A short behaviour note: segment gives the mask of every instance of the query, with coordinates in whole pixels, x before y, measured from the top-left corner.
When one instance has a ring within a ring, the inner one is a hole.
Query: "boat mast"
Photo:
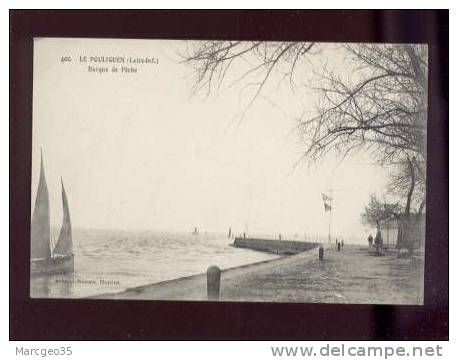
[[[37,192],[34,211],[32,216],[31,229],[31,259],[47,259],[51,257],[50,242],[50,225],[49,202],[49,195],[45,177],[43,157],[42,151],[40,150],[41,154],[40,177]]]

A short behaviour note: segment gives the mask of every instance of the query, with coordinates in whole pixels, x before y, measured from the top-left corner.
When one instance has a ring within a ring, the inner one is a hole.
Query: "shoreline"
[[[202,273],[199,273],[191,275],[183,276],[171,279],[158,281],[159,282],[150,283],[127,288],[123,290],[113,293],[105,293],[88,297],[82,297],[82,299],[89,298],[96,298],[100,296],[107,295],[113,295],[121,293],[133,291],[134,292],[138,292],[143,290],[152,286],[158,286],[179,281],[191,280],[198,277],[206,276],[206,272]],[[292,255],[279,255],[278,258],[264,260],[257,262],[251,263],[230,267],[225,269],[221,269],[221,273],[233,270],[240,269],[248,268],[253,266],[276,261]],[[257,249],[252,251],[258,251]]]
[[[296,254],[225,269],[221,271],[220,301],[229,302],[313,303],[422,305],[424,301],[424,257],[420,255],[408,258],[399,258],[396,252],[388,252],[381,256],[375,256],[374,252],[366,247],[357,245],[346,245],[341,251],[337,251],[333,246],[325,244],[324,249],[324,261],[318,259],[318,248]],[[177,301],[207,301],[207,279],[206,272],[185,277],[139,286],[115,293],[103,294],[84,298],[93,299]]]
[[[204,272],[162,281],[132,287],[116,292],[106,293],[80,298],[78,299],[118,299],[145,300],[140,295],[157,289],[159,293],[164,288],[177,286],[182,283],[201,282],[205,282],[205,290],[206,288],[206,268]],[[230,267],[225,269],[221,269],[221,278],[226,277],[228,274],[230,277],[244,275],[241,273],[246,273],[271,267],[276,265],[280,266],[287,260],[298,257],[311,259],[318,256],[318,251],[319,243],[317,246],[308,250],[298,253],[293,254],[289,253],[278,254],[278,258],[264,260],[252,263]],[[267,253],[273,252],[246,248],[246,250]],[[202,294],[203,298],[198,301],[206,300],[206,290]],[[158,300],[169,300],[167,299],[157,299],[149,297],[145,299]],[[229,244],[231,247],[235,244]]]
[[[269,254],[276,254],[278,257],[246,264],[233,266],[221,270],[221,274],[230,271],[247,269],[254,266],[280,260],[286,257],[290,257],[302,253],[308,252],[321,245],[317,243],[283,240],[266,239],[250,238],[243,238],[235,237],[233,242],[228,244],[229,246],[241,249]],[[114,292],[107,292],[95,295],[79,297],[82,299],[89,299],[110,297],[119,294],[134,292],[139,293],[150,287],[165,285],[179,281],[191,281],[198,277],[206,276],[205,272],[194,274],[156,282],[130,287]]]

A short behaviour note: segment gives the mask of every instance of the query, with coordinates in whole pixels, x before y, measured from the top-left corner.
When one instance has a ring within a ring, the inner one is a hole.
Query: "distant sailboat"
[[[54,248],[51,240],[50,231],[49,195],[44,172],[43,156],[41,155],[40,177],[33,216],[31,226],[31,274],[49,274],[73,272],[74,268],[74,261],[72,236],[70,216],[67,198],[62,180],[63,223],[59,235],[58,241]]]

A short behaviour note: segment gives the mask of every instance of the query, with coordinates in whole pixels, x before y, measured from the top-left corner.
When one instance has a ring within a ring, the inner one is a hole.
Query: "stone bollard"
[[[324,249],[321,245],[319,248],[319,260],[322,261],[324,260]]]
[[[220,296],[220,286],[221,270],[216,266],[210,266],[207,270],[207,296],[208,300],[219,300]]]

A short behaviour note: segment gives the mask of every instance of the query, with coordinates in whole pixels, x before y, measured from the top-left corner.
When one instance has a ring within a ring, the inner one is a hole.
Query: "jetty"
[[[245,248],[254,250],[259,251],[286,255],[297,254],[302,252],[311,250],[319,245],[318,243],[307,242],[303,241],[279,240],[262,239],[258,238],[252,238],[236,237],[234,241],[233,246],[241,248]]]

